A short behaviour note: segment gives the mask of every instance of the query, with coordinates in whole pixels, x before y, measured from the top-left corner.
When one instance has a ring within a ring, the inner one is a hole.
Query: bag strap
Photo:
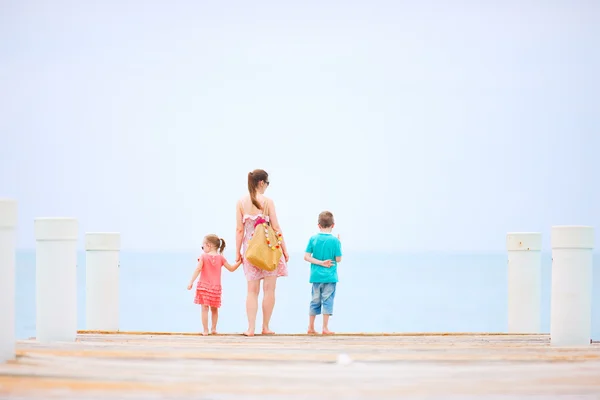
[[[263,216],[268,216],[268,211],[267,213],[268,206],[268,202],[269,201],[265,200],[263,208]]]

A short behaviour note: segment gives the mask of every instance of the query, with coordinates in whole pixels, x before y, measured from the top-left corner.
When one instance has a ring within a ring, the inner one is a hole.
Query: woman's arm
[[[242,258],[241,253],[241,249],[244,235],[243,214],[243,208],[240,199],[236,206],[236,262],[240,261],[241,263]]]
[[[276,213],[274,202],[272,199],[268,199],[268,214],[271,225],[275,231],[282,234],[281,248],[286,261],[287,263],[289,260],[289,256],[286,245],[283,233],[279,224]]]
[[[193,286],[194,283],[201,271],[203,266],[203,262],[201,257],[200,257],[196,268],[188,285],[187,289],[190,290]]]

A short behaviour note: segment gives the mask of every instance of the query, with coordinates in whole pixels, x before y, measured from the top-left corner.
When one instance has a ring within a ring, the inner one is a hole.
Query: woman
[[[263,301],[262,305],[263,317],[262,334],[275,334],[268,328],[275,302],[275,295],[276,281],[279,276],[288,276],[287,265],[289,257],[284,239],[281,243],[282,255],[276,270],[272,271],[261,270],[248,262],[242,255],[246,250],[250,238],[254,230],[254,224],[256,219],[261,216],[269,222],[275,231],[282,232],[276,214],[275,206],[273,200],[266,197],[264,193],[269,185],[268,175],[266,171],[258,169],[248,173],[248,186],[249,194],[238,200],[236,214],[237,223],[236,236],[236,262],[243,259],[243,266],[248,285],[246,305],[248,324],[248,329],[243,335],[254,336],[256,316],[258,307],[258,297],[260,290],[260,281],[264,279],[263,288]],[[264,216],[265,205],[267,210]]]

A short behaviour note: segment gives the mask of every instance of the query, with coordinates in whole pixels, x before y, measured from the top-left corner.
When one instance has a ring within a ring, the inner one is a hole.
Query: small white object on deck
[[[99,232],[97,233],[86,233],[85,239],[86,259],[86,329],[91,330],[119,331],[119,263],[120,233]]]
[[[592,299],[592,271],[594,239],[594,232],[591,226],[553,226],[551,235],[552,249],[552,277],[551,300],[551,344],[557,346],[589,346],[591,337]]]
[[[541,259],[542,237],[541,233],[535,232],[516,232],[507,234],[506,241],[508,256],[508,333],[541,333]]]
[[[0,311],[0,363],[15,358],[15,262],[16,240],[17,212],[17,201],[9,199],[0,199]]]
[[[344,353],[340,354],[339,354],[337,358],[337,363],[340,365],[348,365],[352,363],[353,361],[351,357],[347,354]]]
[[[75,218],[37,218],[34,222],[34,227],[36,242],[36,337],[39,342],[46,343],[57,341],[74,341],[77,333],[77,284],[76,279],[78,224]]]

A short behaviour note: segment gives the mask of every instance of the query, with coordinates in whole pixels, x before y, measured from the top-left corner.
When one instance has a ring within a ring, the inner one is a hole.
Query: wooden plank
[[[0,396],[19,396],[23,398],[65,398],[188,398],[192,396],[262,398],[325,398],[336,397],[359,398],[395,398],[402,395],[448,396],[531,395],[600,394],[600,345],[595,344],[582,348],[555,348],[550,346],[548,335],[445,334],[441,335],[346,335],[324,336],[292,335],[259,336],[250,338],[239,335],[200,336],[187,334],[133,333],[114,332],[108,333],[81,333],[73,343],[40,344],[33,340],[20,341],[17,345],[18,359],[0,366]],[[348,365],[339,362],[341,355],[352,360]]]

